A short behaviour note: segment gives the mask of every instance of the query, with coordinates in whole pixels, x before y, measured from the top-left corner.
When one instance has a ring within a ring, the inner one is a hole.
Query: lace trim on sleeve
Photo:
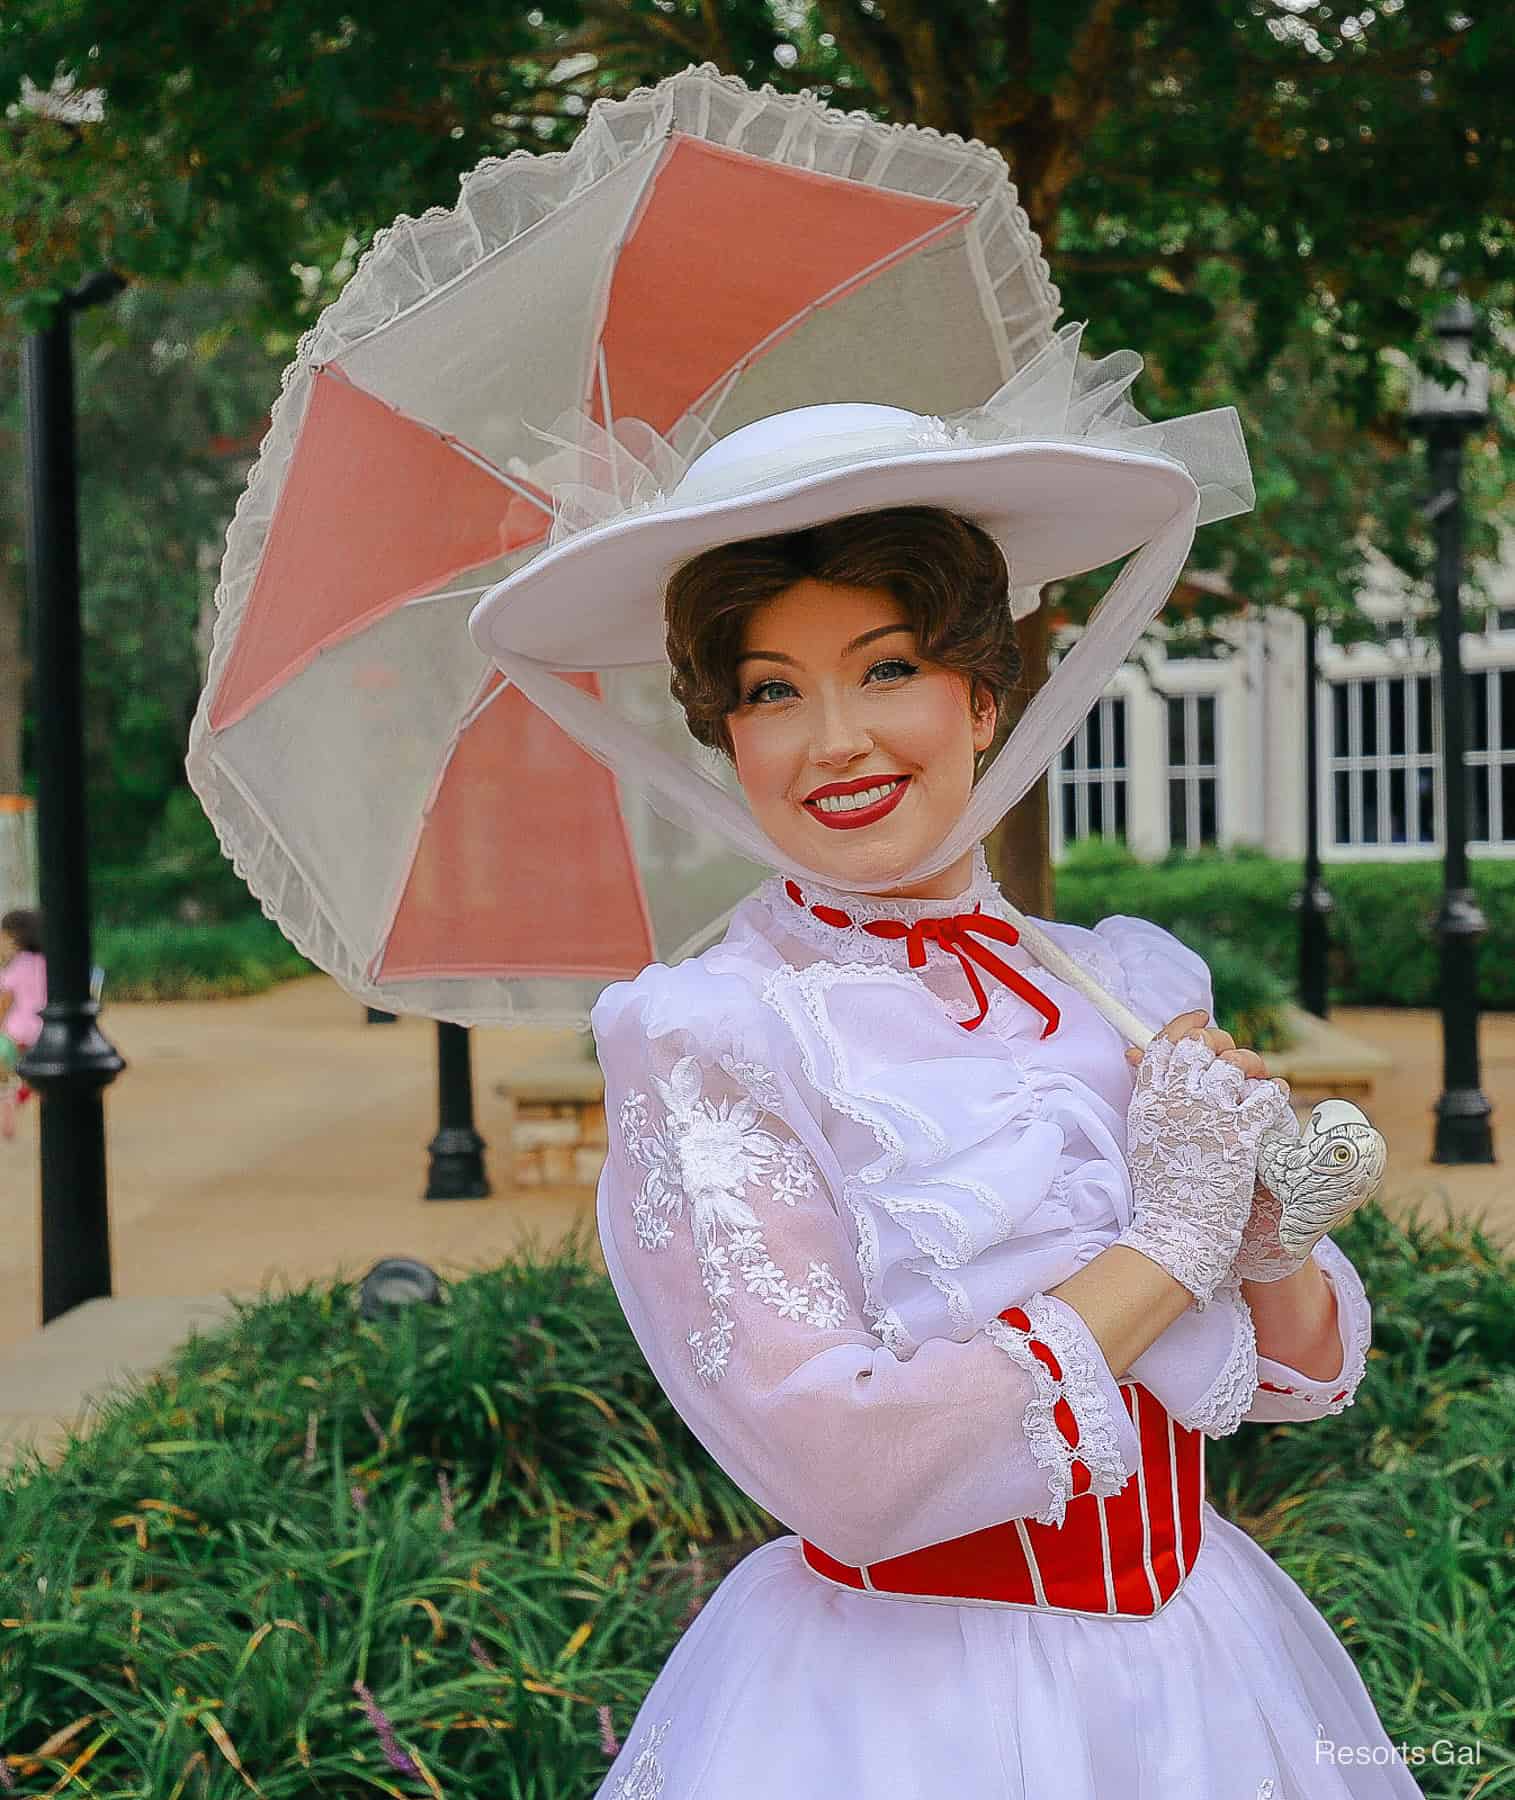
[[[1175,1416],[1180,1424],[1211,1437],[1221,1437],[1236,1432],[1254,1401],[1258,1383],[1258,1364],[1255,1325],[1250,1309],[1241,1294],[1238,1281],[1225,1282],[1216,1299],[1225,1301],[1233,1315],[1234,1327],[1231,1350],[1211,1387],[1192,1408]]]
[[[1100,1363],[1088,1348],[1082,1323],[1047,1297],[1037,1293],[1022,1308],[1011,1307],[985,1325],[985,1334],[1031,1376],[1037,1392],[1025,1407],[1024,1431],[1034,1458],[1048,1476],[1049,1505],[1034,1517],[1043,1525],[1062,1526],[1069,1500],[1089,1491],[1108,1498],[1119,1492],[1129,1477],[1105,1395]]]
[[[696,1058],[682,1057],[664,1080],[651,1077],[663,1108],[655,1109],[649,1095],[630,1091],[622,1101],[617,1122],[627,1158],[645,1172],[632,1206],[637,1241],[649,1253],[671,1246],[686,1203],[711,1321],[708,1330],[690,1329],[687,1341],[697,1376],[704,1385],[717,1384],[728,1368],[736,1323],[728,1304],[738,1275],[747,1290],[782,1316],[824,1330],[840,1329],[851,1310],[844,1287],[827,1262],[810,1261],[802,1282],[792,1280],[770,1255],[761,1219],[746,1196],[758,1193],[792,1207],[817,1191],[816,1169],[803,1146],[767,1127],[781,1122],[762,1110],[756,1098],[775,1095],[771,1074],[754,1065],[731,1063],[725,1073],[746,1092],[740,1099],[707,1097],[704,1071]]]
[[[1259,1380],[1258,1393],[1275,1396],[1288,1416],[1299,1419],[1338,1415],[1351,1405],[1365,1372],[1372,1331],[1371,1306],[1356,1268],[1328,1236],[1318,1241],[1312,1254],[1330,1281],[1336,1296],[1339,1329],[1345,1350],[1342,1372],[1331,1382],[1313,1380],[1274,1359],[1260,1359],[1270,1375],[1275,1371],[1287,1377],[1285,1381]]]

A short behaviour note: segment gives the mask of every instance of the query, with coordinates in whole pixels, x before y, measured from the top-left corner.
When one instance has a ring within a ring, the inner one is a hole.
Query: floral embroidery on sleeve
[[[701,1065],[687,1056],[676,1063],[665,1080],[651,1081],[664,1107],[658,1118],[648,1095],[630,1092],[620,1106],[619,1125],[626,1153],[645,1173],[632,1208],[638,1243],[649,1252],[668,1248],[688,1201],[691,1228],[712,1321],[709,1331],[691,1330],[687,1339],[698,1378],[708,1385],[718,1382],[727,1367],[736,1324],[727,1303],[734,1290],[733,1272],[740,1274],[746,1288],[785,1318],[825,1330],[841,1327],[849,1311],[845,1291],[827,1262],[810,1261],[803,1285],[792,1282],[770,1255],[761,1220],[747,1199],[748,1190],[767,1192],[792,1207],[815,1191],[817,1174],[803,1147],[763,1126],[764,1114],[752,1098],[706,1098]],[[743,1064],[742,1084],[763,1095],[763,1072]]]

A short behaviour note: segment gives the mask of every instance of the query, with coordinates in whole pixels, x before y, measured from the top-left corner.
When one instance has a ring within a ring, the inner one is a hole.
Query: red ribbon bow
[[[1010,946],[1019,941],[1019,929],[978,909],[944,917],[926,917],[908,925],[891,919],[863,923],[859,929],[882,940],[906,940],[909,967],[920,970],[927,962],[927,943],[933,943],[957,957],[980,1009],[974,1019],[957,1021],[966,1030],[975,1030],[987,1017],[989,1002],[977,970],[983,969],[1030,1003],[1046,1020],[1041,1036],[1047,1037],[1060,1024],[1060,1009],[1048,996],[976,939],[985,937]],[[807,908],[820,921],[841,928],[853,925],[852,917],[838,908],[818,904]],[[785,892],[796,905],[805,906],[803,894],[793,881],[785,881]]]

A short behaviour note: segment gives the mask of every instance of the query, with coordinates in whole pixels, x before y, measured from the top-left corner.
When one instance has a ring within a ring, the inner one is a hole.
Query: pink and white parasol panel
[[[299,347],[227,538],[213,652],[190,743],[189,776],[244,880],[298,948],[369,1004],[471,1023],[583,1019],[600,985],[677,951],[691,932],[746,892],[760,873],[712,835],[673,831],[489,667],[465,630],[472,600],[542,547],[552,522],[552,494],[532,477],[552,453],[541,433],[575,408],[602,423],[638,417],[663,434],[690,420],[719,436],[768,413],[829,399],[878,401],[936,415],[978,403],[1051,340],[1059,300],[1001,158],[984,146],[830,110],[811,97],[755,92],[707,67],[593,109],[569,152],[487,161],[464,179],[458,205],[389,227]]]

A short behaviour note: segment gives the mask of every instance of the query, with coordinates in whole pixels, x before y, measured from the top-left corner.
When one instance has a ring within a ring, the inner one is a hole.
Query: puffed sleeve
[[[606,1085],[609,1150],[598,1194],[598,1225],[607,1268],[637,1342],[669,1399],[710,1454],[762,1507],[835,1558],[859,1567],[1021,1516],[1060,1525],[1069,1497],[1118,1492],[1137,1464],[1138,1441],[1113,1376],[1077,1312],[1040,1292],[1009,1308],[966,1342],[932,1338],[902,1360],[866,1327],[857,1259],[837,1204],[840,1170],[775,1036],[782,1030],[739,976],[713,974],[698,962],[653,968],[604,992],[592,1018]]]
[[[1137,916],[1111,915],[1092,928],[1097,939],[1111,952],[1119,966],[1126,1004],[1155,1031],[1183,1012],[1202,1008],[1210,1024],[1214,1024],[1212,976],[1206,960],[1165,928]]]
[[[1248,1422],[1301,1421],[1340,1413],[1351,1404],[1365,1372],[1372,1331],[1371,1307],[1356,1268],[1328,1236],[1319,1240],[1312,1253],[1335,1293],[1338,1330],[1343,1353],[1340,1373],[1327,1380],[1316,1380],[1280,1361],[1261,1355],[1257,1357],[1257,1388],[1245,1417]]]

